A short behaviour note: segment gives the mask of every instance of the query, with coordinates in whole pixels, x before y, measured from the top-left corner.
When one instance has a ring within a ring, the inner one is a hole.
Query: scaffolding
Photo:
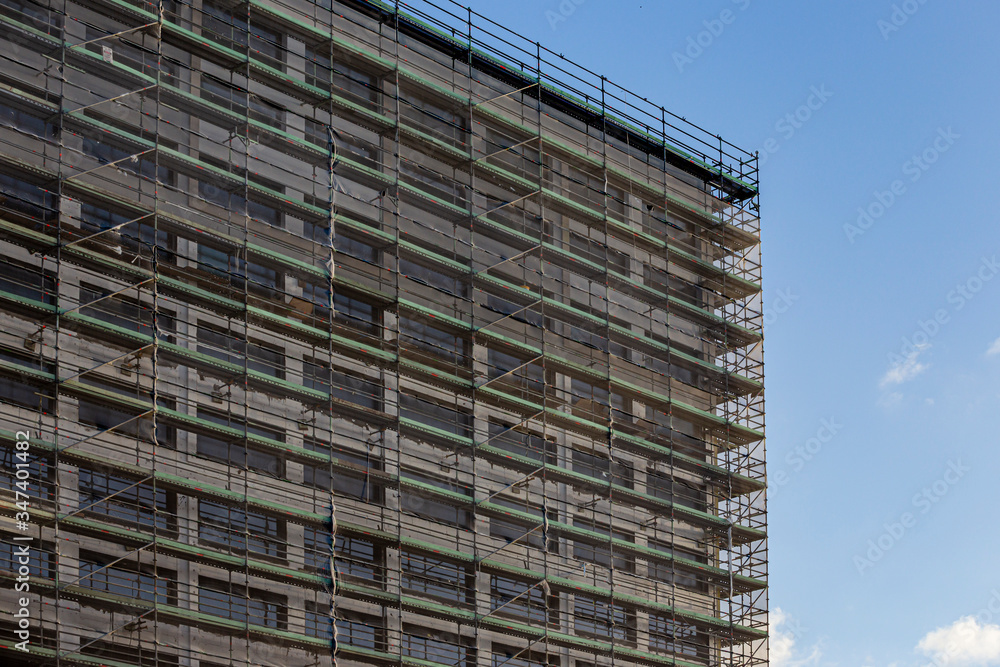
[[[762,318],[757,157],[456,3],[353,0],[0,0],[0,450],[5,461],[0,500],[0,628],[5,665],[25,658],[9,646],[14,631],[15,433],[30,428],[33,486],[31,590],[40,612],[27,665],[407,665],[411,667],[740,667],[767,664],[767,565]]]

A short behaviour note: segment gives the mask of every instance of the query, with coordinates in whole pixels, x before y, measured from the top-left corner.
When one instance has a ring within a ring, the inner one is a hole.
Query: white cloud
[[[971,615],[959,619],[950,625],[929,632],[920,640],[915,649],[921,656],[916,664],[910,660],[889,662],[888,667],[946,667],[1000,667],[1000,625],[988,622],[982,623]],[[793,618],[786,614],[779,608],[772,608],[770,613],[769,644],[771,667],[833,667],[842,663],[823,659],[819,644],[813,646],[807,655],[803,655],[797,643],[805,632]],[[864,667],[873,667],[885,665],[883,661],[867,657],[864,661]]]
[[[769,645],[770,667],[816,667],[821,656],[819,645],[814,646],[808,656],[799,656],[796,647],[797,640],[802,631],[801,627],[789,616],[779,608],[771,608],[769,619]]]
[[[1000,625],[992,624],[980,624],[974,616],[965,616],[949,626],[937,629],[924,636],[917,645],[917,649],[932,659],[935,667],[986,667],[1000,665]]]
[[[900,359],[893,363],[882,378],[879,383],[880,388],[885,388],[891,386],[901,384],[910,381],[927,369],[930,365],[919,362],[918,358],[931,347],[928,343],[923,345],[918,346],[904,358]]]
[[[783,626],[786,620],[786,616],[780,608],[773,608],[769,616],[769,651],[771,667],[780,667],[790,664],[796,639],[793,634],[784,630]]]
[[[987,356],[995,356],[1000,355],[1000,337],[998,337],[989,347],[986,353]]]

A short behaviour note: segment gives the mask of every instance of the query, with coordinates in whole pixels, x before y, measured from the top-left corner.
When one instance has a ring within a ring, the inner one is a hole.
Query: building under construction
[[[767,664],[767,560],[757,158],[458,4],[356,0],[0,0],[0,486],[0,663],[70,665],[521,667],[743,666]],[[30,544],[30,652],[18,650],[18,581],[23,544]],[[29,471],[30,521],[21,523],[23,504],[22,470]]]

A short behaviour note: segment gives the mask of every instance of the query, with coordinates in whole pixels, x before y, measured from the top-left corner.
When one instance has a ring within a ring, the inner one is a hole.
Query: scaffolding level
[[[0,545],[0,660],[5,664],[78,665],[520,667],[746,667],[767,665],[767,547],[761,275],[757,157],[450,0],[389,3],[370,0],[0,0]],[[30,655],[14,649],[18,535],[31,537],[30,588],[34,610]],[[17,530],[17,441],[30,430],[31,530]]]

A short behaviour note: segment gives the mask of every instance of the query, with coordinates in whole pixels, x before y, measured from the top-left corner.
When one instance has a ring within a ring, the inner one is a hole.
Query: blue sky
[[[1000,131],[999,39],[1000,3],[930,0],[810,2],[735,0],[680,2],[588,0],[471,0],[472,8],[750,150],[766,152],[761,176],[765,304],[775,312],[766,333],[767,423],[770,480],[770,582],[775,666],[851,666],[1000,665],[1000,505],[997,501],[1000,421],[1000,264],[1000,228],[996,204]],[[707,26],[717,29],[696,58],[678,58]],[[798,113],[809,120],[793,124],[785,117]]]

